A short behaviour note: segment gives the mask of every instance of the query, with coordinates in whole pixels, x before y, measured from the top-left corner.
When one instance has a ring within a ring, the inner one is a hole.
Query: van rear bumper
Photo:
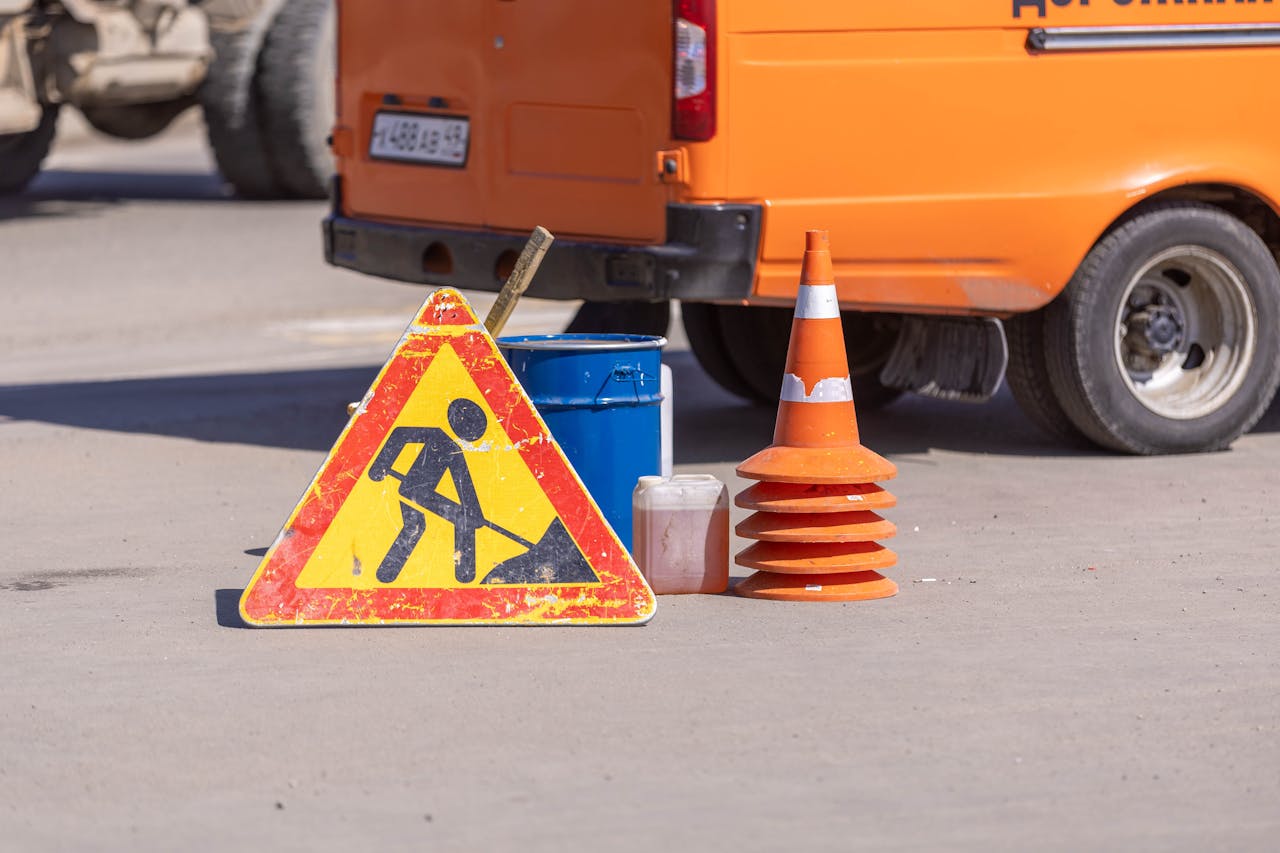
[[[557,239],[549,251],[527,294],[535,297],[603,301],[648,301],[674,298],[690,300],[736,300],[746,298],[752,291],[759,248],[763,211],[760,205],[728,204],[670,204],[667,209],[667,242],[661,245],[641,246]],[[325,258],[332,265],[401,281],[497,292],[504,282],[497,272],[510,264],[526,242],[527,236],[488,231],[455,230],[426,226],[394,225],[343,216],[337,211],[323,220]]]

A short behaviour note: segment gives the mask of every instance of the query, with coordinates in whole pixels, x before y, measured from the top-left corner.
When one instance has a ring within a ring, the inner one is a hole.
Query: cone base
[[[820,575],[785,575],[766,572],[758,572],[735,586],[733,590],[737,595],[750,598],[785,601],[843,601],[870,600],[890,597],[898,593],[898,584],[874,571],[864,571],[842,574]]]
[[[755,454],[737,467],[736,472],[742,478],[783,483],[815,484],[819,485],[868,483],[895,478],[897,471],[892,463],[860,444],[846,447],[800,447],[773,445]]]

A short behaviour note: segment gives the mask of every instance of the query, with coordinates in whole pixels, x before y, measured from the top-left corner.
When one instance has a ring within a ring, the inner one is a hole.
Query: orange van
[[[633,304],[639,320],[677,298],[692,348],[713,379],[741,396],[776,401],[805,229],[829,228],[857,399],[862,406],[883,404],[905,389],[966,398],[989,397],[1003,376],[1032,420],[1055,435],[1136,454],[1223,449],[1262,416],[1280,381],[1280,89],[1280,3],[1265,0],[817,0],[339,0],[335,192],[325,231],[327,260],[336,265],[405,281],[496,290],[532,227],[542,224],[558,235],[531,295]]]

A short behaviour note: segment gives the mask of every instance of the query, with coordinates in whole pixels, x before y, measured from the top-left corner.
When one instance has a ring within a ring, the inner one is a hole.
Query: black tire
[[[727,391],[748,401],[759,402],[751,387],[744,379],[725,348],[723,336],[720,328],[718,306],[704,303],[681,302],[682,320],[691,349],[700,365],[715,382]]]
[[[51,146],[55,135],[58,112],[57,105],[45,105],[43,109],[39,125],[33,130],[25,133],[0,135],[0,195],[20,192],[39,173],[41,165]]]
[[[1261,418],[1275,394],[1280,373],[1280,268],[1261,238],[1239,220],[1212,206],[1194,203],[1172,203],[1152,207],[1119,224],[1092,249],[1060,297],[1045,312],[1045,349],[1050,382],[1068,417],[1081,432],[1103,447],[1138,455],[1223,450]]]
[[[850,378],[857,407],[864,410],[875,410],[887,406],[903,395],[906,391],[883,384],[879,378],[882,369],[888,360],[901,328],[901,319],[895,315],[873,314],[846,310],[842,315],[846,352],[850,367]]]
[[[334,122],[334,87],[336,35],[336,14],[333,0],[287,0],[271,25],[260,59],[257,82],[266,136],[267,152],[275,167],[275,175],[284,191],[295,198],[326,198],[334,164],[327,140]]]
[[[779,399],[794,311],[789,308],[742,306],[716,306],[720,316],[720,328],[725,349],[739,373],[750,388],[753,401],[775,405]]]
[[[779,397],[794,313],[791,308],[706,305],[683,302],[682,310],[692,349],[707,373],[727,390],[757,403],[775,405]],[[844,312],[843,321],[846,350],[850,365],[850,377],[856,405],[867,410],[881,408],[896,400],[903,392],[879,382],[879,373],[891,351],[898,329],[896,318],[875,316],[858,312]],[[694,309],[694,328],[690,327],[690,308]]]
[[[1019,315],[1004,321],[1003,325],[1008,345],[1009,359],[1006,371],[1006,379],[1013,396],[1022,411],[1035,426],[1049,437],[1075,447],[1087,446],[1091,443],[1073,424],[1054,393],[1049,376],[1045,349],[1044,312],[1040,310]]]
[[[219,171],[239,195],[248,198],[275,198],[283,195],[265,141],[258,96],[254,84],[260,52],[271,24],[284,0],[265,0],[250,22],[234,31],[214,30],[211,34],[214,57],[197,95],[204,113],[208,137]]]
[[[665,300],[658,302],[584,302],[564,331],[571,334],[594,333],[619,334],[633,334],[655,336],[667,336],[670,320],[670,302]]]
[[[144,139],[156,135],[168,127],[177,117],[195,102],[189,98],[164,102],[106,107],[84,107],[81,111],[88,123],[96,130],[111,137],[128,140]]]

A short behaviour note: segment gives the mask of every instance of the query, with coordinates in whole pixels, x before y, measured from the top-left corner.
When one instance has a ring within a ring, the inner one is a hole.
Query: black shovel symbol
[[[515,542],[525,548],[530,550],[535,548],[536,544],[500,526],[486,518],[482,518],[478,527],[486,527]],[[405,478],[401,473],[393,469],[388,471],[389,476],[403,483]],[[413,501],[402,497],[402,499],[411,504],[421,511],[430,512],[427,508],[419,505]],[[441,499],[458,507],[459,514],[464,510],[462,505],[444,498]]]
[[[598,577],[568,533],[558,516],[549,525],[537,542],[533,542],[485,518],[480,519],[479,527],[486,527],[523,547],[526,551],[495,566],[482,580],[482,584],[536,584],[599,583]],[[468,582],[474,579],[474,551],[457,566],[456,576],[459,581]],[[403,482],[403,475],[391,469],[387,475]],[[421,512],[428,510],[410,501],[405,501]]]

